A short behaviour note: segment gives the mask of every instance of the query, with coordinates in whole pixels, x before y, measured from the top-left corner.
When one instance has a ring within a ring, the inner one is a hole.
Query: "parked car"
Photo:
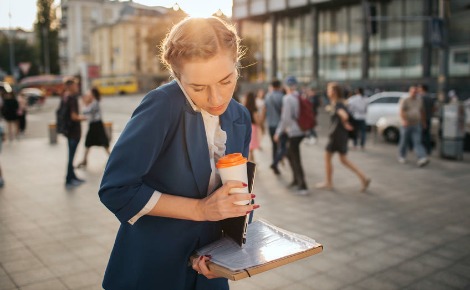
[[[20,91],[20,95],[21,94],[26,98],[28,106],[32,107],[33,106],[40,106],[44,103],[45,99],[45,94],[43,90],[36,88],[25,88]]]
[[[382,92],[372,95],[369,99],[369,104],[367,109],[366,122],[367,126],[376,126],[378,120],[382,117],[399,116],[399,103],[400,99],[406,96],[407,92]]]
[[[392,115],[388,116],[380,117],[376,124],[377,132],[378,135],[383,137],[387,141],[393,143],[398,143],[400,136],[400,129],[401,125],[400,118],[397,113],[397,115]],[[438,139],[438,134],[440,123],[439,125],[439,120],[436,116],[431,119],[431,139],[434,144]]]

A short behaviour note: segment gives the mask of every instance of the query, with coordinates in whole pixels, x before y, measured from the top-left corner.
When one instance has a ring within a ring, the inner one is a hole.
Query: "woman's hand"
[[[239,205],[233,204],[238,201],[250,200],[256,196],[254,194],[246,193],[240,193],[230,194],[229,191],[233,188],[243,188],[248,185],[238,181],[227,181],[224,185],[209,196],[199,201],[199,210],[201,214],[202,220],[213,221],[219,221],[228,218],[242,216],[247,214],[260,206],[251,204],[245,205]]]
[[[200,274],[205,276],[208,279],[218,278],[221,277],[214,274],[214,273],[210,271],[206,264],[210,259],[210,257],[208,256],[200,256],[200,257],[193,260],[192,264],[192,268]]]

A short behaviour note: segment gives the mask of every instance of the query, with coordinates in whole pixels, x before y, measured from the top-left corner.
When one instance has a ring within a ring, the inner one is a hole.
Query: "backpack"
[[[297,122],[299,126],[302,131],[307,131],[314,128],[316,125],[316,120],[315,115],[313,110],[313,106],[312,102],[308,99],[304,97],[299,94],[297,94],[297,98],[299,101],[299,114],[297,120]]]
[[[70,111],[70,109],[68,105],[68,98],[67,101],[61,100],[59,107],[56,112],[56,129],[57,133],[63,134],[64,136],[68,135],[71,122]]]

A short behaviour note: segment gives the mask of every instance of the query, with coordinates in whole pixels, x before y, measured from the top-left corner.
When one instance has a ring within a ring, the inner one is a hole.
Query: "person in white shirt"
[[[354,149],[357,148],[359,136],[360,136],[360,146],[363,151],[365,147],[366,137],[366,118],[368,102],[368,97],[364,93],[363,88],[357,88],[355,91],[355,95],[351,96],[347,101],[348,109],[354,118],[353,125],[356,132],[354,136],[353,141]]]

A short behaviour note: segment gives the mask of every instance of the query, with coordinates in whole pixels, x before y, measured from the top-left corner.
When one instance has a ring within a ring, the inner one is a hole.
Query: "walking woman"
[[[215,166],[221,156],[232,153],[242,153],[244,157],[248,157],[251,134],[251,122],[248,110],[232,98],[238,78],[238,62],[240,57],[239,38],[234,28],[216,17],[203,18],[186,18],[172,28],[161,46],[161,60],[169,68],[174,80],[151,91],[147,94],[132,115],[112,151],[104,173],[99,192],[100,199],[116,216],[121,223],[104,277],[103,288],[107,290],[149,289],[170,290],[229,290],[228,281],[210,270],[206,264],[211,257],[201,256],[188,265],[189,260],[196,250],[222,237],[221,220],[232,217],[244,216],[259,206],[255,204],[238,205],[234,202],[254,198],[252,194],[228,194],[232,188],[242,188],[248,186],[240,181],[231,180],[222,185]]]
[[[104,126],[102,120],[102,114],[100,106],[100,101],[101,97],[99,92],[97,88],[92,88],[84,97],[84,101],[86,106],[81,112],[87,117],[89,124],[89,128],[86,136],[85,145],[86,149],[85,150],[83,161],[77,166],[78,168],[87,166],[87,160],[90,148],[93,146],[99,146],[104,147],[109,156],[110,153],[109,148],[109,141],[105,131]]]
[[[343,165],[355,173],[359,177],[362,186],[360,191],[364,192],[366,191],[371,181],[366,175],[347,158],[348,138],[348,131],[353,130],[353,128],[348,119],[349,119],[348,113],[344,102],[342,86],[335,82],[330,82],[327,86],[327,95],[330,101],[331,108],[330,113],[330,124],[328,142],[325,151],[325,160],[326,180],[323,182],[316,185],[316,188],[323,189],[333,189],[333,171],[332,158],[335,152],[339,153],[340,160]]]
[[[260,149],[260,134],[261,128],[260,121],[261,123],[260,116],[258,113],[258,109],[256,105],[256,101],[257,97],[255,96],[254,92],[251,91],[246,94],[245,101],[245,106],[248,110],[250,114],[251,120],[251,126],[252,130],[251,139],[249,150],[249,161],[254,161],[254,150]]]

